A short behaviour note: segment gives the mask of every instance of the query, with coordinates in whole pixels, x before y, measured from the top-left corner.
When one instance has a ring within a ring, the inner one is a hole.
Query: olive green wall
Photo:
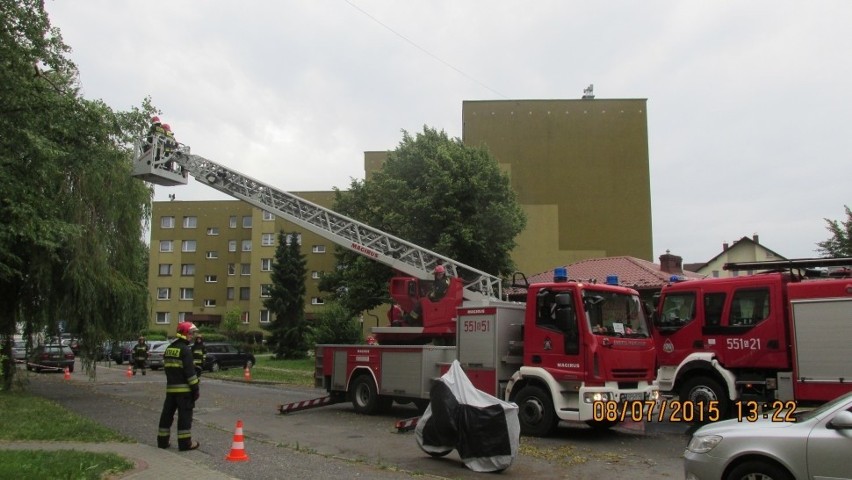
[[[531,274],[588,258],[626,255],[653,261],[646,99],[602,100],[537,100],[463,101],[463,140],[466,145],[486,147],[510,176],[512,186],[528,218],[527,228],[519,237],[513,257],[520,271]]]

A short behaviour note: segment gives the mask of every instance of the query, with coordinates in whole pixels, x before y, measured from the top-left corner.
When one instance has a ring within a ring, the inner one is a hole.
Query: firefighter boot
[[[157,446],[162,449],[166,449],[170,447],[170,433],[169,429],[160,429],[158,433],[157,440]]]

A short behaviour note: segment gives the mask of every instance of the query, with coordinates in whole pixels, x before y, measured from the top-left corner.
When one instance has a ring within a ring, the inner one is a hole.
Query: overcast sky
[[[647,98],[652,204],[654,261],[668,249],[688,262],[705,262],[720,252],[722,243],[759,233],[763,245],[788,258],[814,257],[817,243],[829,237],[824,218],[845,220],[843,205],[852,205],[852,6],[851,1],[678,1],[456,0],[422,1],[356,0],[180,1],[50,0],[46,3],[53,25],[59,28],[79,69],[84,96],[126,111],[149,95],[178,136],[193,152],[288,191],[346,189],[352,178],[363,179],[363,151],[396,149],[403,129],[416,134],[425,124],[460,138],[463,100],[524,99],[578,99],[590,83],[597,98]],[[155,199],[210,200],[231,198],[191,180],[189,187],[157,187]]]

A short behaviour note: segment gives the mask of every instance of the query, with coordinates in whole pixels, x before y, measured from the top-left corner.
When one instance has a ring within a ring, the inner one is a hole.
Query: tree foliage
[[[294,233],[288,235],[280,231],[271,273],[272,284],[269,297],[263,303],[274,318],[268,329],[271,333],[270,342],[277,358],[305,358],[309,348],[307,338],[308,328],[304,313],[305,280],[307,271],[305,257],[301,252],[301,247],[298,241],[298,234]]]
[[[465,146],[459,138],[449,138],[445,133],[425,126],[423,131],[413,136],[403,130],[403,139],[395,150],[390,152],[382,168],[368,181],[353,180],[347,192],[336,191],[335,210],[381,230],[496,276],[509,274],[515,269],[509,253],[516,246],[515,239],[525,226],[526,220],[506,175],[485,148]],[[390,269],[356,254],[337,250],[338,270],[326,276],[321,283],[321,289],[332,292],[347,309],[357,313],[387,301],[387,281],[392,275]]]
[[[151,188],[130,176],[132,143],[143,132],[148,115],[154,110],[148,99],[129,112],[114,112],[101,101],[84,99],[79,92],[77,68],[66,56],[71,49],[63,43],[59,30],[52,28],[41,0],[0,1],[0,178],[0,292],[0,335],[10,338],[20,324],[26,333],[56,333],[59,321],[81,336],[87,345],[99,345],[107,338],[140,330],[147,320],[147,248],[142,237],[144,225],[150,217]],[[12,369],[4,368],[4,383],[9,384]]]
[[[310,341],[311,345],[322,344],[357,344],[361,343],[363,339],[362,326],[355,318],[353,314],[337,301],[331,301],[326,303],[315,322],[310,326]]]
[[[817,244],[818,248],[817,252],[824,257],[832,258],[845,257],[852,257],[852,211],[849,206],[844,206],[847,220],[843,221],[825,219],[827,224],[826,228],[832,234],[831,238]]]

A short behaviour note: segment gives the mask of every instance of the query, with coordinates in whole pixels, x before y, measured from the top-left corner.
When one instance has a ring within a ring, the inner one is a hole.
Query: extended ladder
[[[448,275],[464,279],[464,299],[469,300],[481,300],[501,298],[501,282],[499,278],[416,245],[288,193],[202,157],[189,153],[189,147],[181,146],[156,164],[146,163],[157,149],[150,150],[146,153],[138,151],[133,175],[152,183],[169,186],[187,183],[179,180],[187,173],[203,183],[222,192],[277,215],[341,246],[389,266],[408,275],[426,280],[431,279],[435,266],[443,263]],[[177,174],[171,169],[164,169],[162,165],[179,165],[183,171]],[[162,143],[155,140],[157,147]]]

